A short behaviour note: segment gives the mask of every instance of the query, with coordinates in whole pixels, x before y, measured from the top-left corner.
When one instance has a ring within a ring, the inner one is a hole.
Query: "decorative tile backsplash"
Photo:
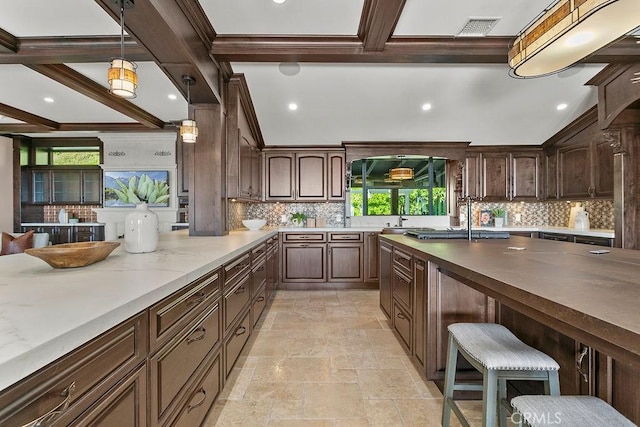
[[[326,220],[327,227],[343,227],[344,210],[345,206],[343,202],[331,203],[255,203],[233,202],[229,204],[229,230],[242,228],[242,219],[267,219],[267,226],[276,226],[291,225],[290,216],[293,213],[298,212],[306,214],[310,218],[322,218]],[[289,220],[285,224],[282,220],[282,215],[289,215]],[[339,216],[340,221],[336,220]]]
[[[58,223],[58,215],[61,208],[64,208],[69,215],[70,218],[73,213],[80,219],[80,222],[97,222],[97,214],[91,209],[103,207],[100,205],[44,205],[44,222]]]
[[[540,226],[544,225],[553,226],[568,227],[570,208],[579,204],[589,213],[590,228],[614,230],[614,208],[612,200],[588,200],[579,202],[556,201],[534,202],[522,202],[496,203],[476,202],[472,203],[472,218],[473,224],[479,224],[479,211],[484,210],[490,210],[497,207],[504,207],[507,212],[505,226]],[[466,205],[460,207],[460,214],[466,215]],[[516,221],[516,213],[521,215],[520,222]],[[461,226],[466,226],[466,221],[461,221]]]

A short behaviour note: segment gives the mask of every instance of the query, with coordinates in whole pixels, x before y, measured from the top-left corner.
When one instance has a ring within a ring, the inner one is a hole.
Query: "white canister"
[[[588,212],[584,211],[580,211],[576,213],[574,228],[578,230],[589,230],[590,228],[590,223],[589,216]]]
[[[146,203],[136,204],[135,210],[125,216],[125,231],[124,235],[125,241],[125,250],[130,253],[145,253],[155,251],[157,247],[159,235],[159,221],[158,216],[155,212],[150,211]]]

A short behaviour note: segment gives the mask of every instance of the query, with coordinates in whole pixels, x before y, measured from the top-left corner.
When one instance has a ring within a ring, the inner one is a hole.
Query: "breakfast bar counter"
[[[637,305],[640,300],[640,255],[639,251],[512,236],[508,239],[452,240],[421,240],[399,235],[383,235],[380,239],[382,246],[391,247],[391,271],[403,270],[402,264],[415,266],[422,262],[426,272],[421,276],[419,270],[407,268],[404,272],[405,277],[425,277],[422,283],[415,282],[414,307],[421,307],[420,296],[423,292],[427,316],[425,331],[414,330],[414,336],[425,333],[427,362],[437,364],[442,355],[447,325],[459,321],[484,321],[502,323],[531,345],[551,354],[561,365],[561,391],[565,394],[590,394],[600,396],[637,423],[640,418],[640,312]],[[437,380],[443,366],[434,365],[433,369],[426,368],[426,374]],[[397,302],[394,295],[393,303],[409,312],[410,307]],[[419,309],[413,315],[419,323],[421,314]],[[381,272],[385,269],[384,258],[381,254]],[[383,278],[381,273],[381,295]]]

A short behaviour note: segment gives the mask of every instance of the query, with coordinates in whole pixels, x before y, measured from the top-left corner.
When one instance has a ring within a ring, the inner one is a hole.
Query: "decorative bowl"
[[[24,252],[30,255],[41,259],[54,268],[70,268],[81,267],[89,265],[105,259],[114,249],[120,245],[120,242],[102,241],[96,242],[85,242],[61,244],[39,248],[26,249]]]
[[[242,224],[247,228],[250,230],[255,231],[259,230],[264,226],[266,225],[266,220],[262,219],[250,219],[248,220],[242,220]]]

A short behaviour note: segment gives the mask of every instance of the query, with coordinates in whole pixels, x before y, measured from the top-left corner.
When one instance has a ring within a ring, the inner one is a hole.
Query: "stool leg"
[[[497,400],[498,392],[496,371],[484,369],[483,376],[483,426],[488,427],[495,427],[496,419]]]
[[[545,393],[551,395],[560,395],[559,373],[556,369],[552,371],[548,371],[548,381],[545,381]]]
[[[442,427],[450,427],[451,407],[449,399],[453,400],[453,395],[457,365],[457,360],[458,350],[457,345],[451,335],[449,335],[448,350],[447,360],[445,370],[445,381],[443,397]]]
[[[498,422],[500,427],[507,427],[507,420],[508,414],[507,409],[503,403],[503,402],[507,397],[507,383],[506,379],[498,379],[498,399],[497,403],[499,418]]]

